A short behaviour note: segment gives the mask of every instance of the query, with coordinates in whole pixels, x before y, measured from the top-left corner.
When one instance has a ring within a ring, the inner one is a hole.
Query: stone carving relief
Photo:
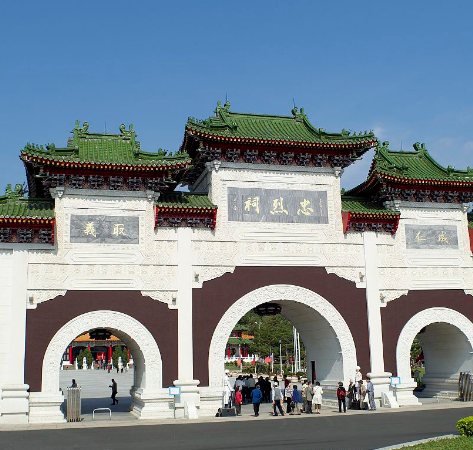
[[[409,291],[407,290],[381,290],[380,293],[381,306],[385,305],[389,302],[394,300],[404,295],[407,295]]]
[[[421,311],[412,317],[404,326],[399,336],[396,349],[397,375],[401,377],[401,380],[411,380],[410,357],[410,352],[412,343],[417,334],[425,327],[434,323],[446,323],[455,326],[465,335],[473,349],[473,323],[462,314],[452,309],[440,307],[435,307]]]
[[[224,370],[223,358],[227,342],[231,332],[240,318],[253,308],[262,303],[281,300],[302,303],[316,310],[330,324],[338,338],[341,347],[343,359],[343,371],[346,382],[355,371],[356,363],[356,356],[354,340],[346,322],[336,308],[318,294],[303,287],[283,284],[279,285],[272,285],[260,288],[248,293],[235,302],[225,313],[220,320],[213,334],[209,351],[209,387],[221,387],[223,382]]]
[[[27,296],[28,294],[28,301],[27,305],[28,309],[32,309],[36,308],[37,304],[41,303],[45,301],[53,299],[59,296],[64,296],[67,291],[65,290],[36,290],[34,291],[28,291]]]
[[[141,293],[144,296],[148,296],[154,300],[159,301],[168,305],[169,309],[177,309],[177,290],[171,291],[148,291],[142,290]]]
[[[62,355],[71,341],[81,334],[95,328],[105,328],[123,333],[130,337],[136,347],[140,349],[144,357],[146,374],[145,379],[146,386],[135,386],[135,388],[141,388],[152,391],[162,388],[162,359],[157,343],[147,328],[131,316],[116,311],[102,310],[85,313],[73,319],[63,326],[54,336],[48,346],[43,359],[42,372],[42,393],[57,394],[59,390],[59,368]]]

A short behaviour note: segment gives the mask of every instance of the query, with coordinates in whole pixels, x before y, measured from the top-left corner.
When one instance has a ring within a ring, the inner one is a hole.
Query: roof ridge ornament
[[[295,120],[299,122],[303,122],[306,117],[303,106],[300,109],[300,110],[295,106],[294,106],[291,111],[292,114]]]
[[[413,144],[413,147],[418,154],[422,156],[426,154],[427,152],[427,150],[425,146],[425,143],[421,143],[417,142]]]
[[[12,184],[7,184],[5,192],[5,196],[10,200],[17,200],[25,195],[26,191],[26,188],[24,184],[16,184],[14,190],[12,190]]]

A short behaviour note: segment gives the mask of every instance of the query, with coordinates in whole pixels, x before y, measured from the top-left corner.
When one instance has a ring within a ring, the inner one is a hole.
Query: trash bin
[[[79,387],[71,388],[73,387],[67,387],[67,422],[81,422],[81,388]]]

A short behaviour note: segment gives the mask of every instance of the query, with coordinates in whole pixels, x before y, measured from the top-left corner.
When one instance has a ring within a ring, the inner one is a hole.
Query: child
[[[346,391],[344,387],[343,386],[343,382],[339,382],[338,384],[339,386],[337,390],[337,396],[339,409],[339,413],[341,413],[342,411],[342,404],[343,406],[344,413],[346,413]]]

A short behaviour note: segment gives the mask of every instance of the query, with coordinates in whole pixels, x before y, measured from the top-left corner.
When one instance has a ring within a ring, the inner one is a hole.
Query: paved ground
[[[129,412],[132,401],[129,392],[133,382],[133,370],[128,371],[128,373],[117,373],[113,370],[110,374],[105,370],[92,371],[90,370],[84,371],[80,370],[76,371],[60,371],[60,386],[66,396],[67,386],[71,385],[72,379],[75,378],[77,383],[81,388],[81,411],[84,421],[91,421],[93,408],[110,407],[113,411],[112,417],[114,421],[132,420],[133,418]],[[112,408],[110,396],[111,392],[110,386],[112,377],[116,380],[118,385],[118,397],[119,403]]]
[[[0,450],[61,450],[69,448],[76,450],[89,450],[94,447],[103,450],[129,450],[130,448],[142,450],[217,450],[221,449],[238,450],[245,448],[256,450],[365,450],[431,437],[455,433],[455,424],[458,419],[471,414],[471,408],[466,408],[462,405],[448,405],[448,408],[437,407],[419,411],[393,410],[389,412],[349,412],[345,414],[329,413],[319,416],[295,416],[275,418],[263,413],[259,418],[222,418],[200,423],[179,421],[156,424],[138,421],[124,423],[120,426],[103,426],[105,423],[87,424],[70,424],[70,428],[50,430],[6,431],[0,433]]]

